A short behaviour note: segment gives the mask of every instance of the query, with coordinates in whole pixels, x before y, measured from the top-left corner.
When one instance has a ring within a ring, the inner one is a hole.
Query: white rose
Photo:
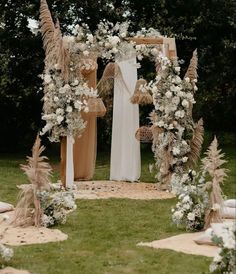
[[[158,122],[157,123],[157,124],[159,127],[163,127],[164,126],[164,122],[162,120]]]
[[[70,106],[67,106],[66,110],[69,114],[70,113],[73,111],[73,108]]]
[[[187,218],[188,220],[193,221],[195,220],[195,214],[191,212],[189,214],[188,212]]]
[[[179,76],[176,76],[175,79],[176,83],[181,83],[182,80],[181,79]]]
[[[174,155],[178,155],[180,153],[180,149],[176,147],[175,146],[172,150]]]
[[[188,108],[189,106],[189,102],[185,99],[184,99],[181,104],[182,104],[183,107]]]
[[[167,91],[165,94],[165,95],[167,98],[171,98],[172,96],[172,92],[171,91]]]
[[[172,102],[173,104],[178,105],[180,101],[180,98],[176,96],[174,98],[173,96]]]
[[[59,115],[64,113],[64,110],[62,108],[58,108],[56,111],[56,114]]]
[[[89,51],[85,50],[84,52],[83,50],[83,55],[86,56],[90,55],[89,54]]]
[[[109,42],[113,45],[111,46],[115,46],[120,42],[120,38],[117,36],[112,36],[114,37],[110,37],[109,40]]]
[[[171,124],[173,123],[169,124],[168,129],[170,130],[174,128],[173,124]]]
[[[81,110],[82,103],[79,101],[75,101],[74,106],[76,109]]]
[[[58,115],[57,118],[57,123],[60,124],[61,124],[61,123],[64,119],[64,117],[60,115]]]
[[[49,84],[52,80],[50,75],[47,74],[44,76],[44,80],[46,84]]]
[[[87,37],[88,41],[91,43],[93,43],[93,35],[92,34],[88,34]]]
[[[180,67],[176,67],[174,68],[176,72],[180,72]]]
[[[55,101],[53,102],[58,102],[59,100],[59,99],[56,95],[53,100]]]

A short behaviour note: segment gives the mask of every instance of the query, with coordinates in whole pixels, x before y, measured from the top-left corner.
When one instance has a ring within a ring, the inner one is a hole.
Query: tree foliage
[[[145,0],[141,1],[135,0],[100,0],[96,1],[90,0],[81,1],[71,0],[47,0],[55,18],[59,18],[64,33],[69,33],[73,30],[70,26],[81,21],[88,23],[91,29],[95,29],[98,22],[103,18],[114,22],[129,19],[131,23],[131,29],[135,30],[145,27],[152,27],[158,29],[162,34],[176,37],[177,49],[179,58],[186,61],[183,65],[183,74],[194,49],[198,47],[199,59],[199,90],[196,95],[197,103],[195,110],[195,116],[203,116],[206,128],[215,131],[219,130],[236,131],[235,125],[236,115],[236,98],[235,83],[236,69],[233,63],[235,54],[236,4],[235,0],[211,0],[207,1],[201,0],[186,1],[182,0]],[[40,34],[34,35],[27,26],[29,18],[38,20],[39,12],[39,0],[1,0],[0,5],[0,121],[1,127],[0,150],[17,147],[28,146],[33,142],[34,133],[41,128],[41,81],[38,76],[43,70],[44,53]]]

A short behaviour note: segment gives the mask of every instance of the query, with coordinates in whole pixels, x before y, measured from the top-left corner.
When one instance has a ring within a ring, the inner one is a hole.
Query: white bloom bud
[[[73,108],[70,106],[67,106],[66,110],[69,114],[70,113],[73,111]]]
[[[185,99],[184,99],[181,104],[182,104],[183,107],[188,108],[189,106],[189,102]]]

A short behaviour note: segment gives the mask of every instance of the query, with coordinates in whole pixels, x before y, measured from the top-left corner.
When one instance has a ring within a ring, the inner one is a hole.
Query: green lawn
[[[208,269],[211,259],[206,257],[198,256],[193,256],[166,250],[156,250],[146,247],[136,247],[137,242],[155,240],[182,233],[184,230],[177,229],[170,221],[170,209],[175,203],[175,199],[142,201],[123,199],[111,199],[107,200],[77,200],[78,209],[68,216],[68,222],[58,228],[69,235],[69,240],[63,242],[19,247],[14,247],[15,256],[9,265],[13,267],[27,269],[33,273],[52,274],[60,273],[81,274],[119,274],[124,273],[167,274],[195,274],[208,273]],[[26,178],[19,169],[19,164],[25,162],[25,157],[19,156],[1,155],[0,160],[0,200],[15,203],[18,191],[15,186],[26,182]],[[235,147],[224,147],[228,159],[227,168],[231,170],[224,186],[224,193],[231,198],[235,197],[236,165],[236,152]],[[98,158],[95,179],[109,179],[109,155],[105,153],[98,153]],[[150,147],[146,147],[142,152],[142,181],[154,182],[154,178],[148,172],[148,164],[153,162]],[[52,180],[56,181],[59,173],[55,172]],[[57,163],[56,157],[52,162]]]

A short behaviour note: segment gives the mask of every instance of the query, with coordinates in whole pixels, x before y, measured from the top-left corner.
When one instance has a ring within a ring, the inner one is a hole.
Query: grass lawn
[[[177,229],[171,222],[170,208],[176,203],[175,199],[165,200],[155,200],[143,201],[123,199],[110,199],[106,200],[77,200],[78,209],[68,216],[68,221],[65,225],[57,227],[69,235],[69,240],[59,243],[53,243],[20,247],[14,247],[15,255],[9,265],[16,268],[24,268],[33,273],[52,274],[62,273],[79,274],[120,274],[124,273],[169,274],[196,274],[207,273],[211,259],[203,256],[194,256],[167,250],[157,250],[146,247],[136,247],[137,242],[155,240],[182,233],[182,229]],[[25,158],[22,156],[0,155],[0,200],[15,203],[18,191],[15,185],[27,182],[19,167],[19,163],[25,163]],[[229,146],[222,149],[227,155],[228,164],[226,165],[230,172],[223,188],[226,195],[230,198],[235,198],[236,164],[236,152],[235,147]],[[95,179],[109,179],[109,155],[102,153],[98,153],[98,158]],[[142,181],[154,182],[154,178],[148,173],[148,164],[154,160],[149,146],[142,153]],[[54,172],[53,180],[56,181],[58,177],[58,172]],[[57,158],[51,162],[58,163]]]

